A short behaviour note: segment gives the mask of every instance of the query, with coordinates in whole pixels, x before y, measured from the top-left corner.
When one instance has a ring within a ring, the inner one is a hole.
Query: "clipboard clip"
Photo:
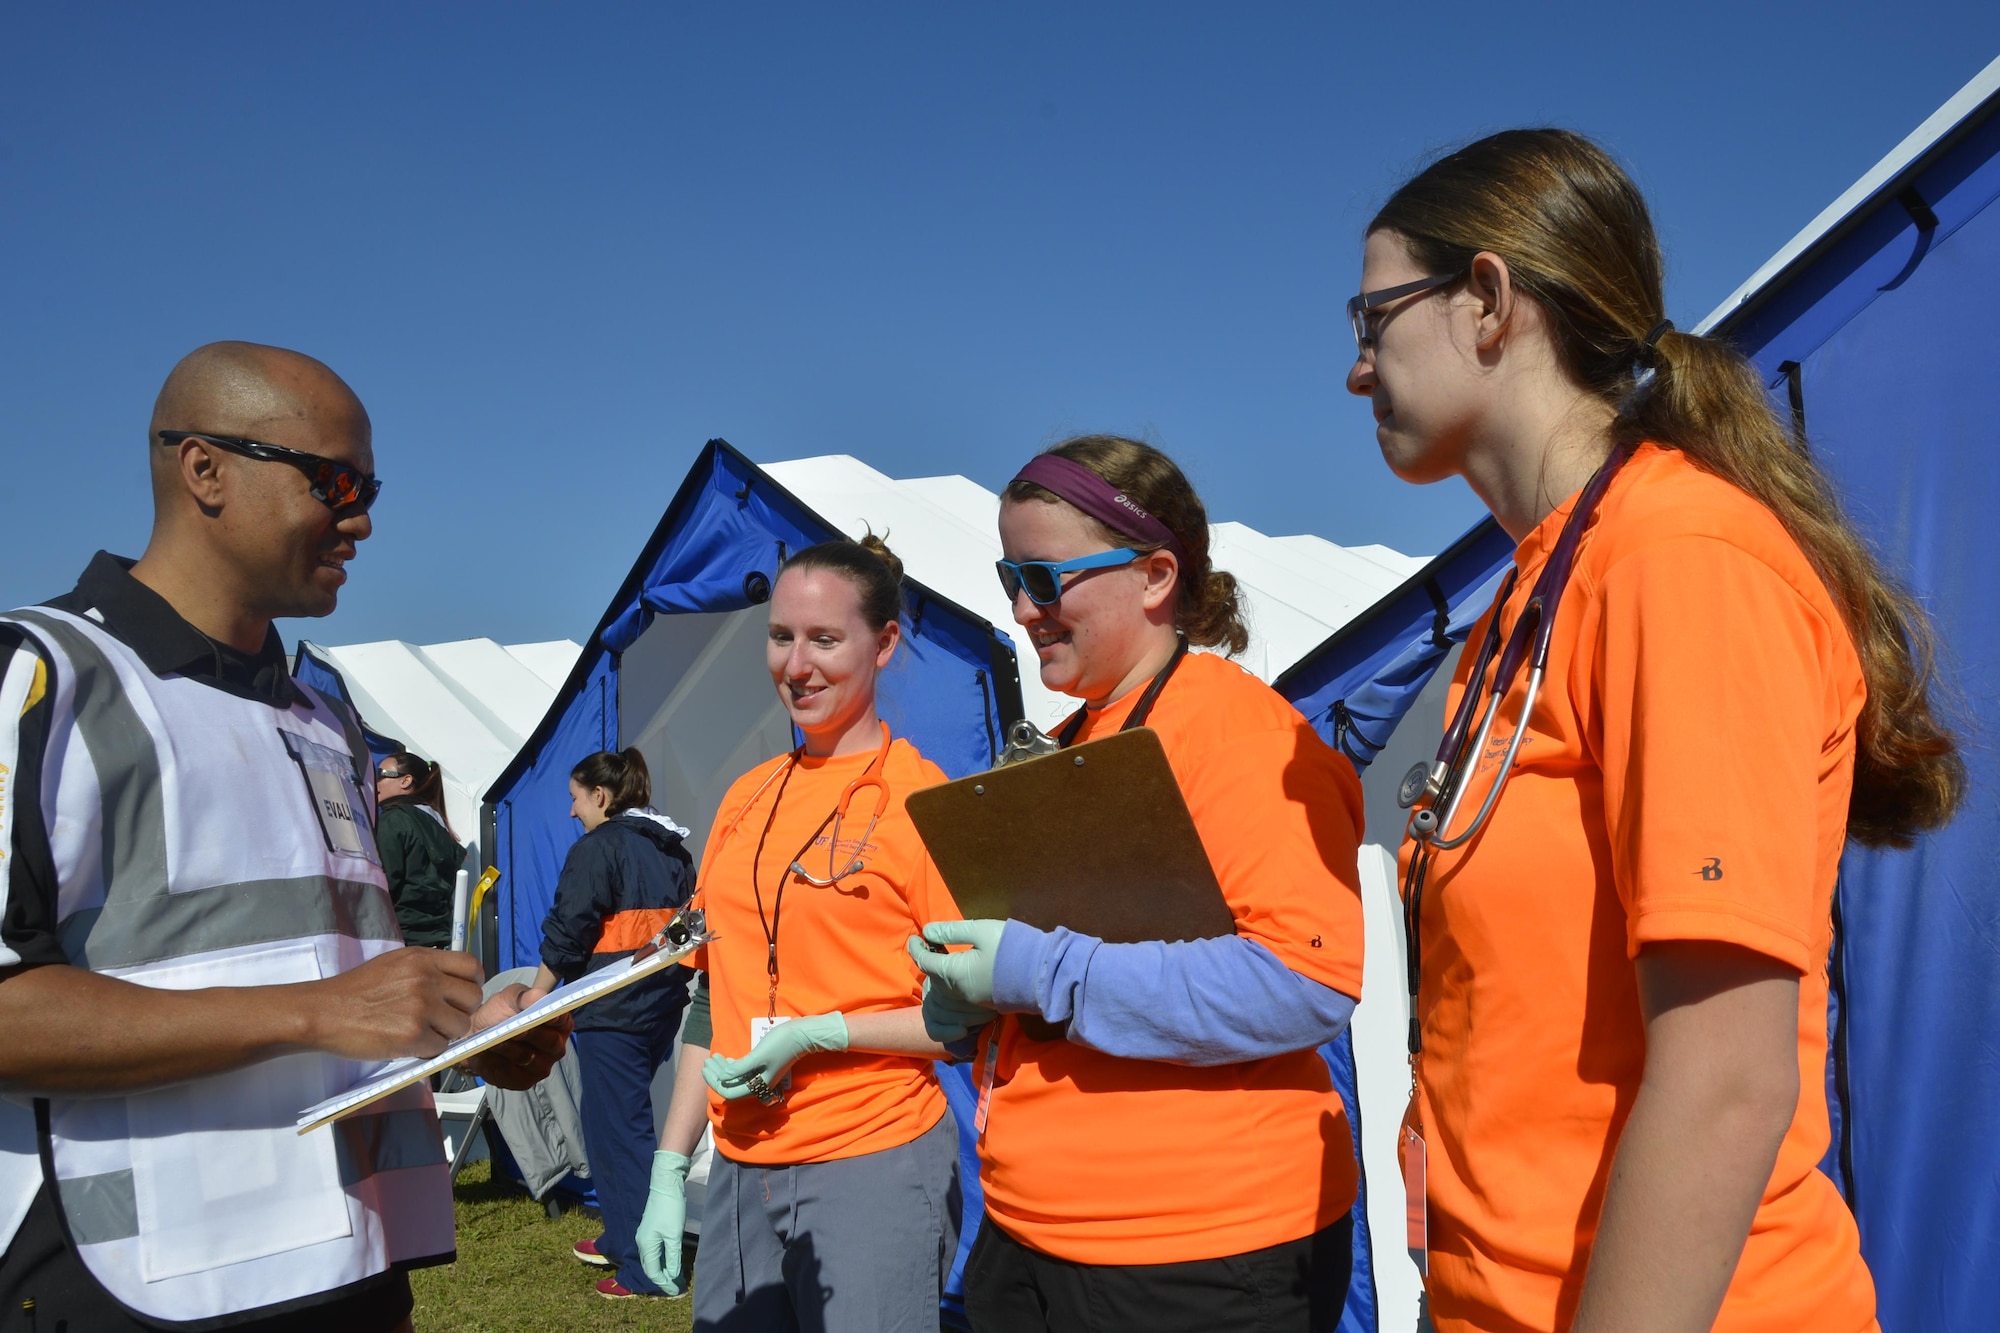
[[[665,927],[633,953],[633,961],[639,962],[664,949],[670,951],[682,950],[695,943],[705,942],[708,937],[704,910],[684,906],[669,921]]]
[[[1009,725],[1005,744],[993,767],[997,769],[1038,757],[1058,752],[1062,746],[1057,740],[1043,732],[1028,719],[1020,719]]]

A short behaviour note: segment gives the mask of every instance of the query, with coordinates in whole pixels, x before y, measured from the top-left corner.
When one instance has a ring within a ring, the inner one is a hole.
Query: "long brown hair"
[[[1209,647],[1226,646],[1229,655],[1241,654],[1248,645],[1248,630],[1243,619],[1238,582],[1232,574],[1212,568],[1206,507],[1181,469],[1167,454],[1150,445],[1120,436],[1101,434],[1073,437],[1045,450],[1080,464],[1125,493],[1170,529],[1188,556],[1187,567],[1179,571],[1176,627],[1192,644]],[[1013,481],[1003,494],[1008,501],[1056,503],[1060,498],[1035,482]],[[1092,518],[1091,522],[1108,543],[1147,552],[1163,548],[1161,543],[1145,544]]]
[[[1615,441],[1665,444],[1760,501],[1781,521],[1812,563],[1844,617],[1865,674],[1868,695],[1858,722],[1856,769],[1848,819],[1848,836],[1871,846],[1909,846],[1917,833],[1948,823],[1963,797],[1967,775],[1954,738],[1933,710],[1934,634],[1922,605],[1887,575],[1840,505],[1833,485],[1778,414],[1749,361],[1720,341],[1668,329],[1645,341],[1665,321],[1663,259],[1644,199],[1629,177],[1601,147],[1583,136],[1555,128],[1496,133],[1438,158],[1395,192],[1367,229],[1394,233],[1430,273],[1463,272],[1481,250],[1504,258],[1514,284],[1546,312],[1561,363],[1576,384],[1617,408]]]

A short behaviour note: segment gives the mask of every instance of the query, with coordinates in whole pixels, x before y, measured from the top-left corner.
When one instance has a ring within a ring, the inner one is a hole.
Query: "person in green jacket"
[[[445,818],[441,771],[437,766],[406,750],[399,750],[382,760],[377,771],[378,849],[405,942],[412,946],[448,948],[452,925],[455,874],[464,860],[464,847],[457,842]]]

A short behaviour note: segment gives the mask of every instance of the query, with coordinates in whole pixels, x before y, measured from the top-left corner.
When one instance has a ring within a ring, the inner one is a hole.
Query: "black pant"
[[[1329,1333],[1338,1326],[1345,1300],[1352,1260],[1352,1217],[1347,1217],[1308,1237],[1241,1254],[1205,1260],[1130,1266],[1098,1266],[1065,1261],[1033,1251],[1005,1233],[989,1215],[985,1217],[965,1268],[966,1310],[975,1333],[1179,1333]]]
[[[144,1333],[159,1326],[134,1317],[97,1282],[67,1243],[47,1186],[40,1190],[15,1236],[0,1257],[0,1333]],[[399,1271],[364,1280],[341,1294],[309,1299],[229,1327],[235,1333],[388,1333],[411,1313],[413,1302],[407,1277]]]

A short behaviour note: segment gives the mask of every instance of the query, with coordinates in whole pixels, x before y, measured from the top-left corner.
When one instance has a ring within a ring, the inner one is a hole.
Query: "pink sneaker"
[[[594,1285],[596,1293],[602,1297],[610,1299],[626,1299],[637,1298],[638,1294],[622,1286],[614,1276],[598,1280]]]
[[[572,1251],[575,1258],[584,1263],[595,1266],[610,1266],[611,1261],[600,1253],[595,1239],[584,1239],[574,1245]]]

